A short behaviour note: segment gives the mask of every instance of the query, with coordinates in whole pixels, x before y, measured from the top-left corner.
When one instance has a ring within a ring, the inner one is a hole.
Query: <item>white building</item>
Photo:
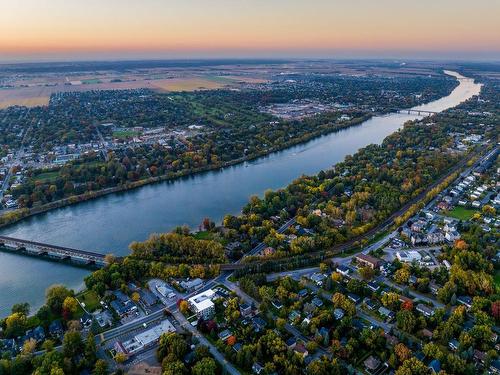
[[[396,257],[397,257],[399,261],[409,263],[416,262],[420,261],[422,257],[418,251],[400,251],[396,252]]]
[[[216,294],[212,289],[203,292],[188,299],[188,301],[190,308],[199,318],[206,319],[210,319],[215,312],[215,306],[212,300]]]
[[[168,332],[174,332],[177,330],[175,328],[169,320],[164,320],[159,324],[145,331],[138,334],[131,339],[117,345],[117,349],[123,352],[128,355],[131,355],[157,342],[162,334]]]

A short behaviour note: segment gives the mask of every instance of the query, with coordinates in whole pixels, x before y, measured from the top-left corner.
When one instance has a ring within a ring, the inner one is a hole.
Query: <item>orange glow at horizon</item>
[[[473,3],[463,0],[420,1],[416,5],[394,0],[221,0],[39,0],[0,0],[0,60],[2,55],[57,53],[69,52],[82,54],[94,52],[189,52],[204,51],[267,52],[294,51],[300,54],[310,51],[349,50],[372,50],[474,51],[500,52],[500,24],[496,17],[500,12],[500,1],[478,0]]]

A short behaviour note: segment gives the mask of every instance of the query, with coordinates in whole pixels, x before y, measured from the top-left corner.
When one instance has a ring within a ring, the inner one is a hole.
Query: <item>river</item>
[[[335,132],[256,160],[217,171],[208,172],[172,181],[149,185],[135,190],[109,195],[93,200],[58,209],[26,219],[1,231],[4,235],[104,253],[127,255],[129,242],[144,240],[153,232],[166,232],[183,223],[196,230],[205,216],[219,222],[226,213],[238,214],[251,195],[261,195],[265,190],[283,187],[302,174],[314,174],[333,165],[359,149],[372,143],[380,143],[385,137],[398,129],[407,121],[419,118],[415,115],[394,113],[387,115],[374,117],[359,125]],[[57,282],[76,289],[81,288],[83,278],[89,271],[61,264],[0,252],[0,317],[9,314],[11,305],[17,302],[28,302],[36,308],[43,303],[45,288]],[[481,85],[452,72],[445,72],[460,79],[460,84],[447,96],[435,101],[415,108],[438,112],[454,106],[479,93]]]

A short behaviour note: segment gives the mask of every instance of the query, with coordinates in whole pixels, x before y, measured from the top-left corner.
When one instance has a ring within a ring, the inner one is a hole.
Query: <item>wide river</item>
[[[135,240],[145,240],[152,232],[164,232],[184,224],[196,229],[205,216],[219,222],[226,213],[238,214],[251,195],[261,195],[265,190],[283,187],[302,174],[313,174],[328,168],[368,144],[379,143],[409,120],[418,119],[417,115],[395,114],[374,117],[359,125],[323,136],[302,144],[247,163],[172,181],[150,185],[131,191],[111,195],[55,210],[32,217],[2,230],[4,235],[105,253],[124,255],[128,253],[128,244]],[[57,282],[78,290],[83,284],[82,280],[89,271],[58,263],[54,263],[13,254],[0,252],[0,317],[7,315],[13,303],[28,302],[35,308],[43,304],[45,288]],[[416,108],[437,112],[453,107],[479,93],[481,85],[452,72],[445,72],[460,79],[460,83],[450,95]]]

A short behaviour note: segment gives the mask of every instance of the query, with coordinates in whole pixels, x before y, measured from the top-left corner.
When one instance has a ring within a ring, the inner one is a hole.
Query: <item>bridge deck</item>
[[[55,245],[51,245],[34,241],[27,240],[14,238],[6,236],[0,236],[0,242],[13,242],[22,245],[27,245],[54,250],[55,251],[70,253],[74,254],[78,256],[98,258],[104,260],[106,255],[99,253],[93,252]]]

